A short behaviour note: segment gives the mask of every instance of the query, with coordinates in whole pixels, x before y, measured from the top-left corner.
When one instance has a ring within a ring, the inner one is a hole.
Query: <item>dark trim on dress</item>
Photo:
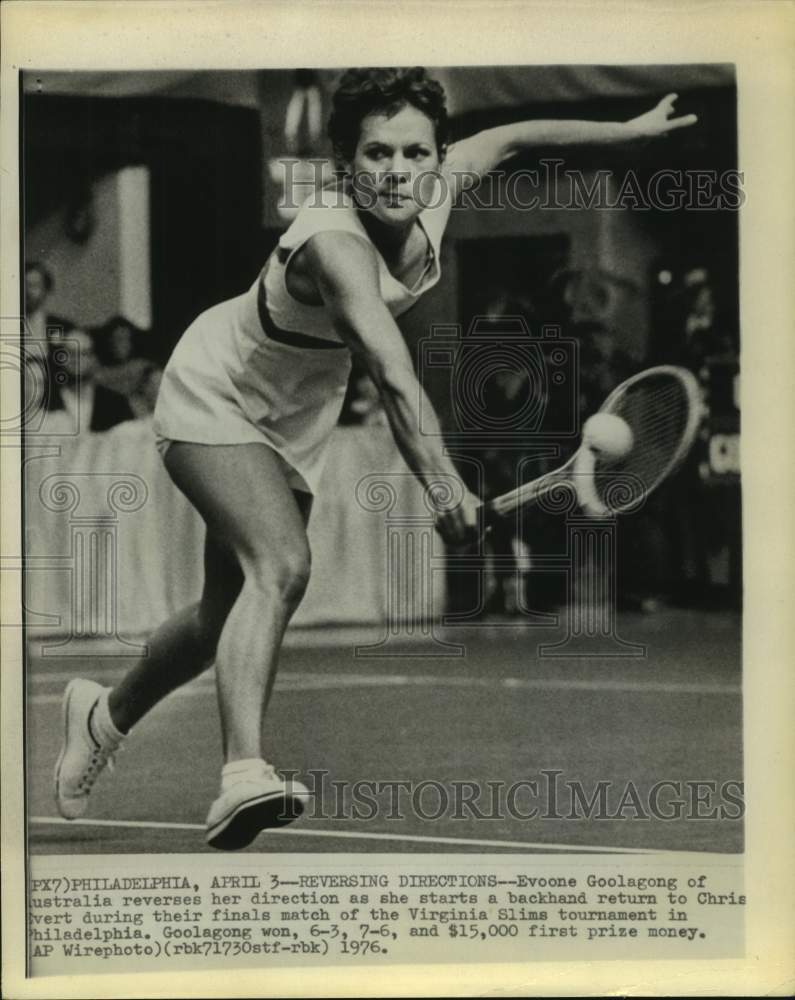
[[[347,345],[343,343],[330,341],[297,332],[284,330],[276,326],[272,319],[268,307],[264,283],[260,280],[257,292],[257,306],[260,323],[264,332],[268,338],[289,346],[313,350],[333,350],[346,349]]]

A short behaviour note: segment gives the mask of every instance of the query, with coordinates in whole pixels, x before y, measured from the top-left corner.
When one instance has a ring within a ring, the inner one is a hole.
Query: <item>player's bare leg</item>
[[[289,789],[261,757],[262,722],[275,677],[277,656],[286,627],[303,594],[309,574],[309,553],[305,530],[311,497],[291,492],[277,456],[265,445],[205,446],[180,442],[171,446],[165,462],[173,479],[203,516],[208,526],[205,590],[201,602],[167,622],[152,639],[149,657],[139,662],[111,693],[87,690],[91,682],[78,681],[80,699],[67,695],[67,716],[81,717],[72,727],[87,730],[87,737],[70,739],[68,723],[64,752],[58,762],[59,809],[70,818],[83,813],[91,784],[117,746],[123,732],[169,692],[201,671],[215,652],[224,753],[227,763],[222,778],[222,791],[208,818],[208,839],[213,846],[232,848],[244,846],[264,827],[291,821],[300,811],[307,791],[295,781]],[[66,746],[74,747],[84,772],[75,788],[68,790],[66,778],[80,769],[70,764]],[[96,701],[85,721],[90,697]]]
[[[266,445],[206,446],[178,442],[172,445],[165,461],[172,477],[203,517],[211,534],[223,539],[235,555],[242,572],[242,585],[221,632],[216,655],[216,668],[225,758],[227,762],[260,756],[262,722],[275,677],[277,656],[286,627],[302,597],[309,577],[310,557],[305,527],[311,497],[293,494],[277,457]]]
[[[205,543],[203,593],[200,601],[178,613],[162,625],[148,641],[148,652],[109,694],[109,710],[112,721],[120,732],[125,733],[165,696],[199,674],[213,662],[222,628],[243,585],[243,575],[233,551],[208,532]]]
[[[134,724],[162,698],[197,675],[211,663],[224,622],[242,586],[242,573],[233,554],[209,535],[205,543],[205,580],[201,601],[175,615],[159,628],[149,641],[147,655],[137,662],[112,691],[90,680],[74,679],[67,688],[63,708],[64,744],[56,765],[55,782],[56,801],[61,815],[71,820],[84,814],[93,784],[121,745],[125,735]]]

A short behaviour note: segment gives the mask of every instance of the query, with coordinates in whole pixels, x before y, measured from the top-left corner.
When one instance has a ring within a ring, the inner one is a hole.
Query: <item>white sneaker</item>
[[[309,800],[309,791],[304,785],[293,779],[285,782],[270,765],[263,761],[262,775],[253,776],[247,775],[224,790],[211,806],[207,819],[207,843],[218,850],[237,850],[250,844],[262,830],[284,826],[292,822],[302,814],[305,802]]]
[[[66,688],[63,706],[63,720],[64,732],[63,745],[55,769],[55,797],[58,810],[63,817],[71,821],[83,815],[87,808],[89,794],[97,778],[106,765],[113,766],[113,754],[119,748],[120,740],[101,745],[96,741],[89,725],[91,715],[100,697],[106,689],[91,680],[75,679]]]

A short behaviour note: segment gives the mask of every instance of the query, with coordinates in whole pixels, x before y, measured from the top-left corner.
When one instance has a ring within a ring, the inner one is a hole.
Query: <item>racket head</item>
[[[682,463],[694,443],[702,419],[702,404],[698,381],[691,372],[678,366],[662,365],[644,370],[629,378],[613,390],[598,411],[618,416],[628,424],[633,436],[633,445],[629,452],[620,458],[611,460],[597,455],[594,472],[594,486],[600,502],[609,513],[627,512],[641,506],[648,495]]]

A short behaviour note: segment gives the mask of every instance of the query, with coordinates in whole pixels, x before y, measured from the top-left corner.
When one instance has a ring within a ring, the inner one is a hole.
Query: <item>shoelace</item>
[[[95,748],[92,752],[89,763],[78,784],[78,790],[87,793],[91,790],[99,775],[106,765],[111,774],[115,768],[115,754],[122,750],[119,746],[113,750],[105,750],[101,748]]]

